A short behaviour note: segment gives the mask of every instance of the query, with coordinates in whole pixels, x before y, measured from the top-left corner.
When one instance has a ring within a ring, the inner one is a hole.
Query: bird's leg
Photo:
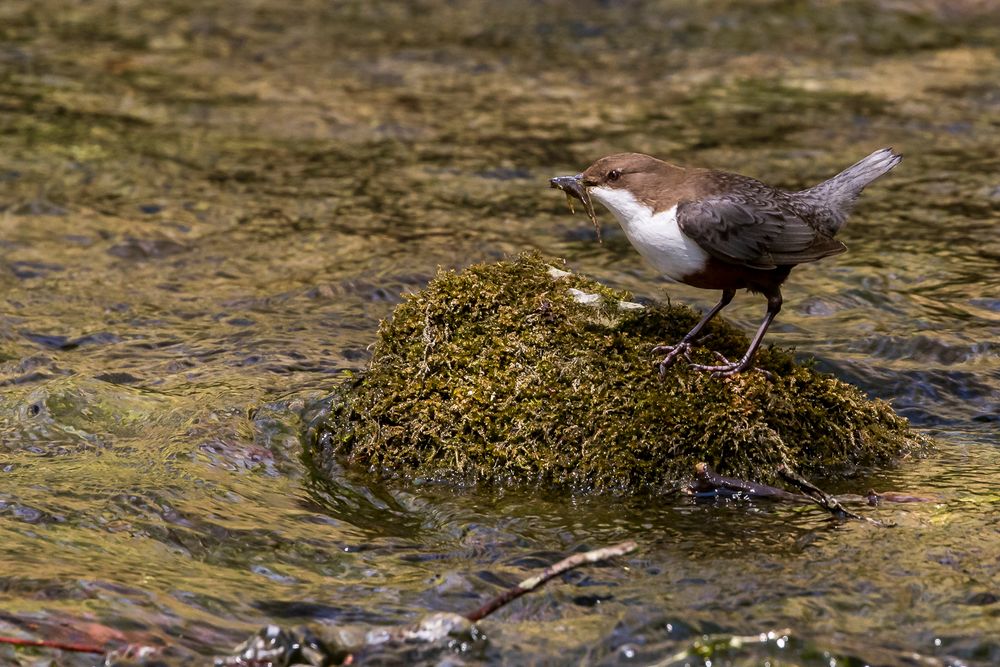
[[[782,298],[780,292],[776,290],[773,294],[768,295],[768,301],[767,312],[764,319],[750,344],[749,348],[740,360],[720,365],[713,365],[691,364],[692,369],[709,372],[718,377],[725,377],[733,375],[747,369],[760,345],[768,328],[782,307]]]
[[[676,360],[682,354],[686,354],[691,348],[690,343],[697,337],[708,322],[712,319],[727,305],[731,302],[735,295],[735,289],[725,289],[719,302],[703,316],[693,329],[684,336],[681,341],[674,345],[660,345],[653,348],[652,354],[667,353],[666,357],[658,363],[661,378],[665,375],[666,371]]]

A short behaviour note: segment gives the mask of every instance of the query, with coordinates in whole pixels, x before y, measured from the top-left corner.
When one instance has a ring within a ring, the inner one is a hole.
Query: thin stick
[[[638,548],[636,542],[630,540],[617,545],[572,555],[550,566],[537,575],[524,580],[518,584],[495,597],[476,610],[464,616],[471,622],[477,622],[505,605],[521,596],[538,588],[554,577],[585,564],[598,562],[630,553]]]
[[[738,649],[753,644],[763,644],[774,640],[780,637],[789,637],[793,632],[788,628],[779,630],[747,636],[705,635],[693,642],[691,646],[668,658],[650,665],[647,667],[665,667],[675,665],[691,657],[702,657],[701,651],[707,647],[713,647],[722,645],[728,648]]]
[[[720,491],[727,491],[734,494],[741,494],[752,497],[798,502],[813,502],[811,498],[803,495],[791,493],[782,489],[746,480],[719,475],[707,463],[698,463],[695,467],[695,480],[690,488],[696,493],[716,493]]]
[[[812,504],[818,502],[814,496],[791,492],[768,485],[720,475],[704,462],[695,465],[695,476],[687,488],[688,492],[700,497],[707,495],[728,495]],[[833,497],[842,505],[854,503],[876,506],[882,502],[899,503],[932,502],[933,498],[924,497],[890,491],[879,493],[870,489],[864,496],[855,494],[846,494]]]
[[[848,510],[833,496],[823,491],[784,465],[780,465],[777,469],[779,475],[797,487],[816,504],[830,513],[835,517],[841,519],[851,519],[870,522],[875,525],[884,526],[881,522],[855,513]]]
[[[0,636],[0,644],[8,644],[18,646],[43,647],[52,648],[66,651],[84,653],[103,654],[107,651],[104,648],[86,644],[66,643],[49,640],[35,640]]]

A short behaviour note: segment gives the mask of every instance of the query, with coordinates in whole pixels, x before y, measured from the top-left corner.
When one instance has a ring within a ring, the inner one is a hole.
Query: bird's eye
[[[614,170],[609,171],[606,178],[607,182],[614,182],[618,180],[621,176],[621,171],[617,169],[612,169]]]

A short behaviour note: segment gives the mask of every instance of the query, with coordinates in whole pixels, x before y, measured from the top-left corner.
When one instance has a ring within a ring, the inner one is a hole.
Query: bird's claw
[[[691,348],[690,342],[683,342],[673,345],[659,345],[653,348],[651,352],[653,354],[667,353],[665,357],[657,363],[659,370],[659,375],[662,380],[665,377],[667,369],[675,363],[680,355],[684,355],[687,359]]]
[[[745,369],[735,366],[729,366],[721,365],[717,366],[696,364],[691,364],[690,368],[700,371],[709,372],[712,377],[719,378],[729,377],[740,372]]]
[[[720,378],[729,377],[739,373],[749,368],[751,364],[751,360],[747,357],[736,362],[730,362],[722,355],[717,352],[713,352],[723,363],[718,365],[697,364],[691,363],[690,368],[696,370],[710,373],[713,377]]]
[[[720,361],[722,365],[727,366],[731,366],[736,365],[723,355],[719,351],[711,350],[712,354]]]
[[[716,378],[723,378],[732,376],[749,369],[752,365],[752,356],[746,356],[737,361],[731,361],[719,352],[714,350],[709,350],[720,363],[715,365],[693,363],[690,355],[692,348],[690,343],[683,341],[673,345],[658,345],[651,350],[652,354],[666,353],[665,357],[655,364],[659,367],[659,375],[661,380],[665,378],[667,369],[671,366],[682,356],[687,360],[691,369],[709,373]],[[774,379],[772,374],[762,369],[758,369],[769,379]]]

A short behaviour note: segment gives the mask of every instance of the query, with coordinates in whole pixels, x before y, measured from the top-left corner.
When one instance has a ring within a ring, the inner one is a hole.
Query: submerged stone
[[[637,307],[626,294],[553,266],[562,263],[529,253],[513,260],[439,273],[423,291],[409,296],[381,326],[369,368],[341,388],[341,397],[321,430],[315,458],[329,471],[345,463],[400,477],[424,477],[490,484],[538,484],[576,490],[635,493],[660,491],[691,475],[695,462],[707,462],[722,474],[769,481],[780,463],[808,473],[836,473],[862,466],[885,464],[914,450],[923,441],[885,402],[869,399],[859,389],[794,361],[789,352],[773,348],[759,351],[755,369],[722,380],[677,363],[660,382],[650,351],[655,345],[680,339],[698,321],[698,314],[686,306]],[[746,350],[747,340],[742,333],[717,318],[692,353],[693,360],[715,364],[714,350],[732,359]]]

